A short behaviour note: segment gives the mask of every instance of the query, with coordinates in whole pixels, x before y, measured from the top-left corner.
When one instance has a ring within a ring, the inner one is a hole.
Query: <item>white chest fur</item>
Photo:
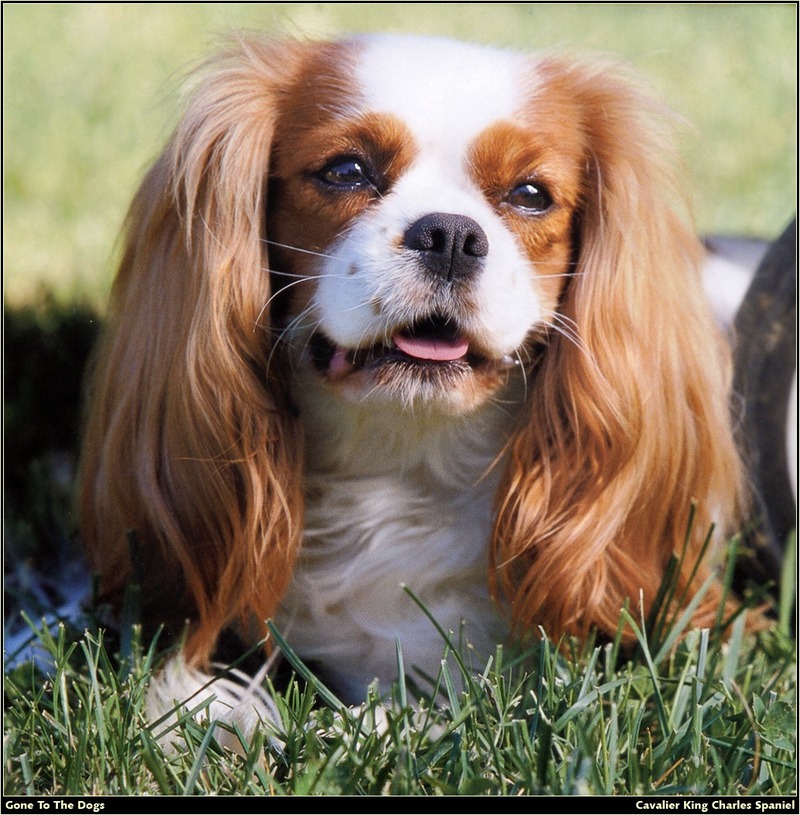
[[[489,597],[487,582],[488,547],[499,467],[491,468],[503,446],[512,418],[509,404],[504,398],[465,417],[450,418],[413,415],[391,406],[345,406],[329,395],[316,392],[313,399],[300,399],[307,437],[306,508],[304,541],[292,584],[277,620],[292,646],[305,660],[320,663],[325,677],[347,702],[363,700],[367,685],[377,677],[384,692],[397,675],[396,641],[400,641],[407,673],[416,667],[435,678],[446,646],[441,636],[403,588],[404,584],[421,600],[442,627],[472,645],[477,659],[483,661],[504,638],[505,626]]]

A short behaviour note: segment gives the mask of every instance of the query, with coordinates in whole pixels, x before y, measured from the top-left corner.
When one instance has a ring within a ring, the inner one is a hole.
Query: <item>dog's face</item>
[[[580,201],[585,147],[579,111],[548,77],[520,56],[450,42],[386,38],[324,49],[305,66],[278,119],[269,189],[268,224],[270,263],[288,304],[284,340],[321,381],[352,400],[390,399],[456,413],[481,405],[505,380],[509,369],[527,365],[534,344],[544,339],[571,271],[575,213]]]

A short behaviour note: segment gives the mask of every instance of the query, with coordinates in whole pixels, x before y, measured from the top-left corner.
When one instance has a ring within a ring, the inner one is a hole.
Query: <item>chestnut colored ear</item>
[[[124,253],[112,294],[110,311],[90,389],[90,408],[82,456],[82,533],[92,566],[100,573],[102,594],[118,602],[131,573],[127,539],[132,530],[138,546],[146,617],[176,625],[175,634],[190,620],[187,654],[194,662],[207,660],[220,629],[230,623],[262,623],[274,612],[290,577],[301,528],[300,437],[285,403],[284,389],[271,355],[274,339],[269,321],[270,282],[265,237],[266,184],[278,96],[291,80],[304,50],[298,45],[244,42],[215,62],[196,89],[173,138],[142,184],[128,215]]]
[[[493,546],[493,581],[507,596],[518,628],[557,637],[563,632],[585,636],[592,626],[613,637],[626,599],[636,608],[642,592],[647,613],[656,595],[671,554],[681,555],[692,504],[698,504],[678,590],[698,588],[714,564],[706,562],[690,580],[691,572],[712,522],[723,532],[733,531],[742,507],[742,479],[729,416],[730,364],[727,347],[708,310],[699,277],[700,246],[679,212],[682,199],[675,175],[676,160],[664,139],[665,115],[630,83],[607,69],[590,69],[552,62],[540,67],[541,75],[577,103],[582,118],[573,124],[588,133],[583,205],[580,214],[576,269],[561,309],[574,337],[555,332],[531,385],[527,414],[511,445],[508,468],[501,488]],[[721,597],[717,586],[696,609],[697,624],[712,623]]]

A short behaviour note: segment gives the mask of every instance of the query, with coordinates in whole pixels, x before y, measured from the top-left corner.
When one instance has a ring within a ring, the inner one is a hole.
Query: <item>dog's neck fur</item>
[[[293,647],[305,660],[318,663],[323,675],[346,701],[363,700],[367,685],[377,677],[385,693],[397,674],[396,640],[400,641],[407,674],[416,667],[435,678],[446,647],[442,637],[402,587],[407,585],[457,643],[462,635],[480,661],[488,657],[507,632],[487,592],[487,559],[494,500],[501,469],[500,459],[520,401],[512,389],[467,416],[445,417],[392,405],[349,404],[300,374],[295,389],[306,435],[305,536],[295,573],[279,622]]]

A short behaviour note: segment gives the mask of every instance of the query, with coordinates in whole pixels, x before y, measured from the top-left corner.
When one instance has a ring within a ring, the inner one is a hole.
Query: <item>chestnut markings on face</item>
[[[412,160],[412,139],[402,123],[394,117],[359,112],[362,102],[359,92],[352,79],[352,65],[359,50],[351,43],[330,43],[312,56],[298,75],[294,84],[283,96],[270,169],[267,215],[270,267],[276,273],[276,286],[282,288],[303,276],[314,277],[318,272],[320,260],[348,224],[389,189],[393,181]],[[313,289],[310,284],[292,286],[290,313],[298,313],[307,303]],[[346,184],[347,173],[353,174],[357,167],[363,172],[364,184]]]
[[[531,273],[536,275],[537,291],[546,309],[554,310],[570,273],[573,254],[573,222],[581,199],[581,166],[582,146],[569,144],[566,150],[561,136],[551,132],[547,124],[535,126],[531,123],[500,122],[487,128],[470,147],[469,157],[470,172],[479,187],[520,243],[531,265]],[[543,117],[533,114],[537,122]]]

